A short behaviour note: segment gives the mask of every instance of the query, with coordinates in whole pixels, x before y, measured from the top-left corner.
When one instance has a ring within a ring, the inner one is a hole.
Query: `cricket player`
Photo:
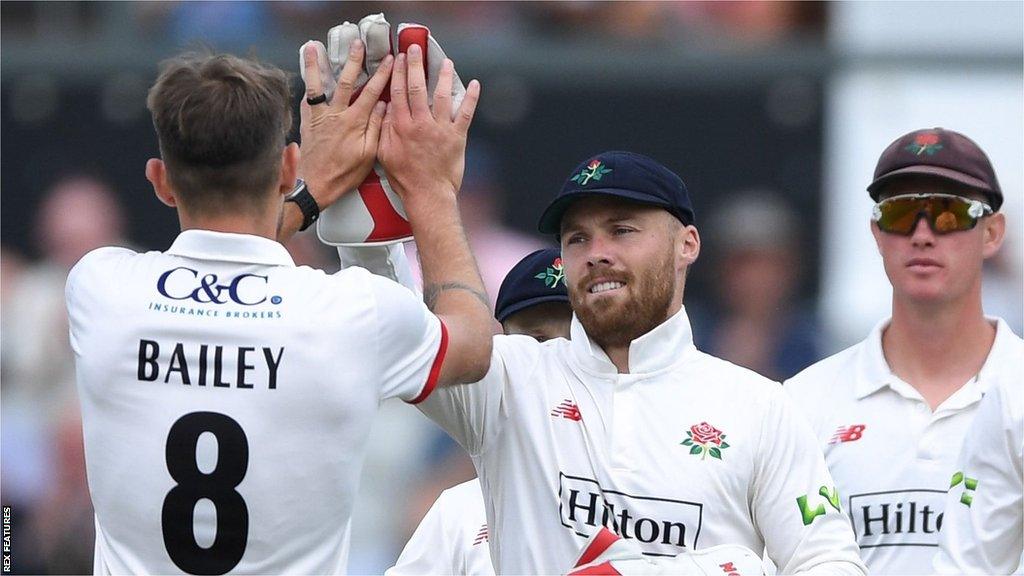
[[[479,481],[474,479],[444,490],[429,510],[404,548],[394,567],[385,572],[387,576],[436,574],[489,576],[494,574],[488,547],[489,536],[483,499]],[[559,249],[540,249],[525,257],[506,275],[499,289],[495,317],[502,325],[504,334],[520,334],[530,336],[541,342],[556,338],[568,338],[572,314]]]
[[[363,44],[354,41],[331,99],[326,99],[315,47],[305,50],[306,101],[301,104],[302,150],[285,140],[292,122],[288,77],[278,69],[228,55],[186,55],[167,62],[148,97],[162,156],[149,161],[145,172],[160,200],[176,209],[183,230],[167,251],[140,253],[112,246],[88,253],[69,274],[66,293],[82,411],[88,478],[96,515],[95,573],[260,573],[343,573],[346,567],[352,506],[372,419],[383,399],[395,396],[414,404],[429,396],[434,387],[479,380],[487,370],[491,348],[490,311],[461,227],[455,196],[461,182],[466,137],[480,89],[473,81],[453,121],[448,93],[454,72],[450,60],[443,64],[433,107],[446,113],[434,118],[428,108],[421,49],[410,48],[408,56],[387,57],[356,99],[349,104],[364,56]],[[427,305],[396,283],[354,268],[332,275],[295,265],[279,241],[316,220],[318,213],[365,178],[376,158],[387,168],[393,187],[401,196],[419,246],[424,276],[432,296]],[[391,104],[377,103],[390,77]],[[294,194],[297,173],[306,181]]]
[[[898,138],[882,152],[867,192],[876,203],[870,225],[892,288],[892,316],[878,323],[864,341],[810,367],[785,383],[785,388],[814,429],[858,538],[863,557],[872,574],[929,574],[944,526],[947,492],[961,446],[983,396],[1000,386],[1020,387],[1024,344],[1001,319],[985,316],[981,303],[983,262],[997,253],[1004,239],[1003,195],[988,157],[975,142],[955,131],[936,128],[913,131]]]
[[[700,242],[689,197],[681,178],[650,158],[629,152],[606,152],[587,159],[574,170],[541,218],[540,231],[560,237],[563,271],[574,314],[568,339],[540,341],[521,335],[496,335],[490,369],[481,382],[439,389],[417,406],[449,432],[472,456],[483,491],[493,565],[497,573],[563,573],[569,571],[588,537],[604,525],[639,545],[647,555],[669,556],[722,544],[736,544],[769,556],[787,573],[865,574],[847,518],[841,512],[832,481],[813,434],[777,384],[695,349],[683,300],[685,275],[699,253]]]
[[[940,537],[940,548],[934,559],[935,571],[941,574],[1001,574],[1020,573],[1024,546],[1024,425],[1024,390],[1019,379],[1016,383],[1005,381],[991,388],[980,403],[975,420],[965,438],[947,496],[943,528]]]

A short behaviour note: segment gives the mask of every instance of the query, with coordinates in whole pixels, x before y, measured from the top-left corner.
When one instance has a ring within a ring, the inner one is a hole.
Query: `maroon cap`
[[[886,148],[879,158],[874,174],[874,179],[867,189],[872,199],[876,201],[883,185],[901,176],[912,175],[934,176],[965,185],[983,192],[988,198],[993,210],[998,210],[1003,202],[1003,195],[989,158],[974,141],[957,132],[940,128],[916,130],[900,137]]]

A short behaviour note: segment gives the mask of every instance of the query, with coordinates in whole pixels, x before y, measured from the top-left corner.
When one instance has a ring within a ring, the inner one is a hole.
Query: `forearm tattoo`
[[[442,292],[453,290],[463,290],[468,292],[475,296],[490,311],[490,303],[487,295],[483,292],[463,283],[457,282],[446,282],[438,284],[433,284],[425,285],[423,289],[423,300],[429,310],[433,311]]]

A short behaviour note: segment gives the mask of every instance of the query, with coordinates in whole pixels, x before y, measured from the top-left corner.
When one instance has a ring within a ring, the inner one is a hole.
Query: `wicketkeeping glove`
[[[381,165],[376,162],[373,169],[358,189],[342,196],[336,203],[325,209],[317,223],[317,235],[323,243],[339,246],[362,246],[387,245],[406,241],[412,238],[411,228],[399,197],[393,190]],[[329,29],[327,48],[320,42],[312,41],[318,52],[322,78],[333,78],[334,82],[324,82],[329,87],[325,93],[329,102],[352,42],[360,38],[365,46],[364,70],[358,79],[353,99],[359,94],[362,86],[377,69],[385,56],[390,53],[405,53],[410,45],[417,44],[423,49],[430,104],[446,54],[424,25],[403,23],[397,27],[397,51],[392,40],[391,27],[382,14],[365,16],[358,24],[347,22]],[[452,80],[452,112],[454,116],[465,95],[465,88],[457,73]],[[390,89],[385,89],[381,100],[389,101]],[[300,71],[304,71],[302,52],[300,47]]]
[[[748,549],[737,545],[720,545],[693,552],[684,552],[674,557],[659,557],[645,556],[635,543],[624,539],[604,527],[588,539],[569,576],[597,575],[616,576],[643,576],[666,575],[691,576],[750,576],[763,574],[761,559]]]

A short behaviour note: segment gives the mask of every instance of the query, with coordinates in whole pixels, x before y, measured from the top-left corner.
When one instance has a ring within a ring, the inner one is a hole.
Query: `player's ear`
[[[692,225],[683,225],[677,219],[675,229],[675,238],[677,262],[677,269],[683,270],[694,263],[697,259],[699,255],[701,244],[699,233],[696,227]]]
[[[177,201],[173,190],[170,185],[167,175],[166,166],[162,160],[157,158],[152,158],[147,161],[145,172],[146,178],[152,184],[155,194],[161,202],[170,207],[177,207]]]
[[[999,250],[1005,237],[1006,222],[1004,213],[998,212],[982,220],[983,226],[983,258],[988,259],[994,256]]]
[[[283,195],[287,195],[294,189],[298,175],[298,169],[301,153],[297,143],[292,142],[285,147],[282,152],[280,177],[279,186],[279,193]]]

